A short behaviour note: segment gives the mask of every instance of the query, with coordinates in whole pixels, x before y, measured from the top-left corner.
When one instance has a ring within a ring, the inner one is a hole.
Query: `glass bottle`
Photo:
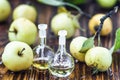
[[[66,77],[70,75],[74,69],[74,60],[72,56],[70,54],[66,52],[66,46],[65,48],[66,44],[66,37],[65,36],[67,35],[67,31],[63,30],[62,30],[58,32],[59,38],[59,46],[57,51],[54,56],[49,62],[49,70],[51,74],[57,77]]]
[[[33,68],[40,70],[44,70],[48,69],[48,63],[49,59],[53,57],[54,53],[54,51],[47,45],[46,44],[46,34],[47,24],[39,24],[38,26],[39,32],[40,44],[33,49],[34,54],[34,58],[33,65],[32,63]]]

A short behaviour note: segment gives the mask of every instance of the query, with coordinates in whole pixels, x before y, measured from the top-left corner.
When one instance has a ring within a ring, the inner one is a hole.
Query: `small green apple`
[[[101,7],[106,8],[111,8],[116,4],[117,0],[97,0],[98,3]]]
[[[51,28],[55,35],[58,35],[58,31],[62,30],[66,30],[68,34],[66,37],[66,38],[70,38],[75,34],[75,30],[78,28],[80,28],[78,20],[74,17],[72,17],[74,16],[65,12],[62,12],[58,14],[53,17],[51,21]]]
[[[95,47],[94,47],[88,50],[85,56],[85,61],[88,66],[93,67],[100,71],[104,71],[109,70],[107,69],[111,66],[112,62],[112,57],[109,50],[108,49],[103,47],[97,47],[99,46]]]
[[[32,6],[26,4],[22,4],[18,6],[14,9],[13,14],[13,18],[14,20],[21,17],[24,17],[32,21],[32,22],[36,22],[35,21],[37,17],[37,13],[36,9]]]
[[[2,55],[2,59],[3,63],[9,70],[14,71],[18,71],[25,70],[30,67],[33,61],[33,52],[30,46],[27,44],[23,42],[17,41],[13,41],[9,43],[5,46],[4,51]]]
[[[9,16],[11,12],[11,7],[10,3],[6,0],[0,0],[0,22],[5,21]]]
[[[73,57],[82,62],[86,61],[85,60],[85,53],[80,52],[81,49],[83,44],[87,39],[88,38],[81,36],[79,36],[75,38],[71,41],[70,46],[70,53],[71,53]]]
[[[25,42],[30,45],[34,43],[36,39],[37,35],[37,28],[35,24],[29,20],[25,18],[19,18],[17,19],[11,23],[9,30],[8,36],[10,41],[20,41]]]

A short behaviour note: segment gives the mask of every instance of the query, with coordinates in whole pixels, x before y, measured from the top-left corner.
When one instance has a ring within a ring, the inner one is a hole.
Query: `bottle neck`
[[[46,45],[46,37],[42,37],[44,38],[40,38],[40,45]]]
[[[60,36],[59,39],[59,49],[61,53],[67,52],[66,51],[66,41],[64,36]]]
[[[66,53],[66,48],[65,44],[59,44],[59,48],[58,48],[62,54]]]

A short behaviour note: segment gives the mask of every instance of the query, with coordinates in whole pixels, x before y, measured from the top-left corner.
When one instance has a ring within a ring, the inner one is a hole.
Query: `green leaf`
[[[78,5],[78,4],[82,4],[86,3],[86,0],[63,0],[69,2],[70,2],[70,3]]]
[[[94,37],[90,37],[92,38],[89,38],[84,42],[80,51],[78,52],[83,52],[84,53],[85,52],[94,46]]]
[[[87,15],[85,14],[87,13],[85,13],[77,6],[71,3],[65,2],[61,0],[36,0],[39,2],[47,5],[54,6],[68,6],[73,8],[77,10],[78,10],[79,13]]]
[[[118,50],[119,48],[120,50],[120,28],[118,28],[116,32],[115,42],[114,45],[114,49],[113,50],[114,52]]]
[[[36,0],[39,2],[47,5],[56,6],[60,6],[65,5],[65,3],[61,1],[55,0]]]

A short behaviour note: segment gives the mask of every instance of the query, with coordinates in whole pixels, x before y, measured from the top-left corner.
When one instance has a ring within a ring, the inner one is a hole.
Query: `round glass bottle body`
[[[40,44],[33,49],[34,55],[33,67],[36,69],[43,70],[44,70],[48,69],[48,61],[51,60],[49,59],[53,57],[54,53],[52,49],[48,46],[46,44],[46,33],[47,25],[45,24],[40,24],[38,25],[39,31],[39,36]]]
[[[51,58],[51,60],[49,62],[49,70],[51,73],[53,75],[57,77],[65,77],[69,76],[72,72],[74,68],[74,60],[72,56],[68,53],[66,51],[66,46],[65,48],[66,41],[66,37],[65,36],[67,35],[67,31],[63,30],[62,30],[58,32],[59,38],[59,44],[58,49],[53,58]]]
[[[52,49],[48,46],[44,45],[45,46],[39,46],[41,45],[38,46],[33,49],[34,55],[33,67],[37,69],[43,70],[48,69],[48,62],[50,59],[51,58],[52,58],[54,53]]]
[[[58,51],[54,56],[54,58],[52,58],[49,62],[49,70],[52,75],[59,77],[66,77],[70,75],[74,69],[74,61],[72,57],[69,53],[66,52],[65,54],[61,55],[61,52]]]

